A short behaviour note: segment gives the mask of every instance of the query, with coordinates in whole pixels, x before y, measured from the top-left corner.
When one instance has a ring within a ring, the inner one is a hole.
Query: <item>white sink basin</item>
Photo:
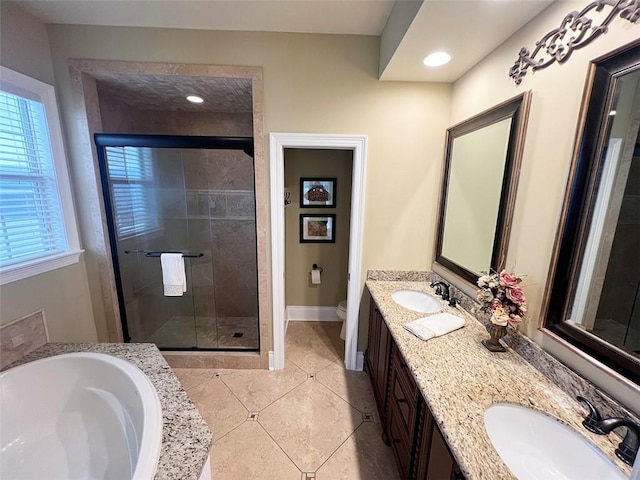
[[[422,313],[431,313],[439,311],[443,309],[441,302],[435,297],[423,292],[408,290],[400,290],[392,293],[392,298],[396,303],[405,308]]]
[[[513,404],[499,403],[491,406],[485,411],[484,420],[486,430],[494,447],[513,474],[520,480],[582,480],[587,479],[610,480],[627,480],[626,476],[601,452],[585,438],[572,429],[553,418],[537,411]]]

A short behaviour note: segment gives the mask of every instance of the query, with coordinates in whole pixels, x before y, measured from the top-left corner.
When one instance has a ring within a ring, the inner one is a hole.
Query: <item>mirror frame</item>
[[[504,174],[501,188],[499,206],[491,256],[490,269],[497,272],[504,268],[512,221],[526,130],[531,101],[531,91],[527,91],[447,129],[445,147],[445,163],[442,180],[442,187],[440,196],[436,247],[434,257],[434,262],[442,266],[463,279],[475,285],[480,275],[442,255],[449,180],[452,159],[453,143],[456,138],[482,129],[508,118],[512,119],[509,135]]]
[[[640,385],[640,359],[636,359],[617,347],[567,322],[573,303],[582,265],[598,184],[603,165],[603,149],[608,140],[613,118],[607,113],[611,110],[619,77],[627,73],[640,70],[640,39],[594,60],[590,64],[584,91],[571,167],[566,189],[563,208],[557,233],[541,312],[542,324],[540,328],[543,332],[554,334],[636,383]]]

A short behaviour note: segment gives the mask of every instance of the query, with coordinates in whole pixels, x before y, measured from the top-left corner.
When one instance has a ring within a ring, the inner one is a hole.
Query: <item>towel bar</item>
[[[168,251],[164,252],[158,251],[131,250],[130,250],[125,250],[124,254],[139,253],[143,253],[147,257],[160,257],[164,253],[181,253],[183,257],[188,258],[196,258],[203,257],[203,253],[192,253],[177,251]]]

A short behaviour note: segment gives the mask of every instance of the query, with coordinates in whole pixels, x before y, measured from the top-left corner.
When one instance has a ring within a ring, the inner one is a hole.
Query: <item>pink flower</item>
[[[509,273],[505,270],[503,270],[499,275],[500,284],[507,287],[516,287],[518,283],[518,277]]]
[[[516,326],[521,322],[522,318],[519,316],[510,316],[508,322],[508,324],[514,327],[518,327]]]
[[[524,293],[521,288],[517,287],[512,288],[507,288],[505,294],[508,299],[515,304],[519,306],[526,304],[526,299]]]
[[[494,309],[500,308],[503,306],[501,301],[497,299],[494,299],[491,303],[491,308]]]

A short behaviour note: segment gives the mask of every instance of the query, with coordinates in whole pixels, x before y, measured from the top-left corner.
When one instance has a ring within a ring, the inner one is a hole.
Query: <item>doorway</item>
[[[362,370],[363,364],[362,352],[357,352],[358,334],[358,319],[360,298],[364,201],[367,137],[362,135],[334,135],[271,133],[270,138],[271,221],[272,258],[273,350],[269,355],[269,367],[277,370],[285,368],[285,325],[286,321],[285,302],[285,227],[284,200],[285,196],[284,175],[284,153],[286,148],[305,149],[328,149],[349,150],[353,152],[353,163],[351,197],[351,214],[349,231],[349,253],[347,283],[347,316],[345,322],[345,367],[350,370]]]

